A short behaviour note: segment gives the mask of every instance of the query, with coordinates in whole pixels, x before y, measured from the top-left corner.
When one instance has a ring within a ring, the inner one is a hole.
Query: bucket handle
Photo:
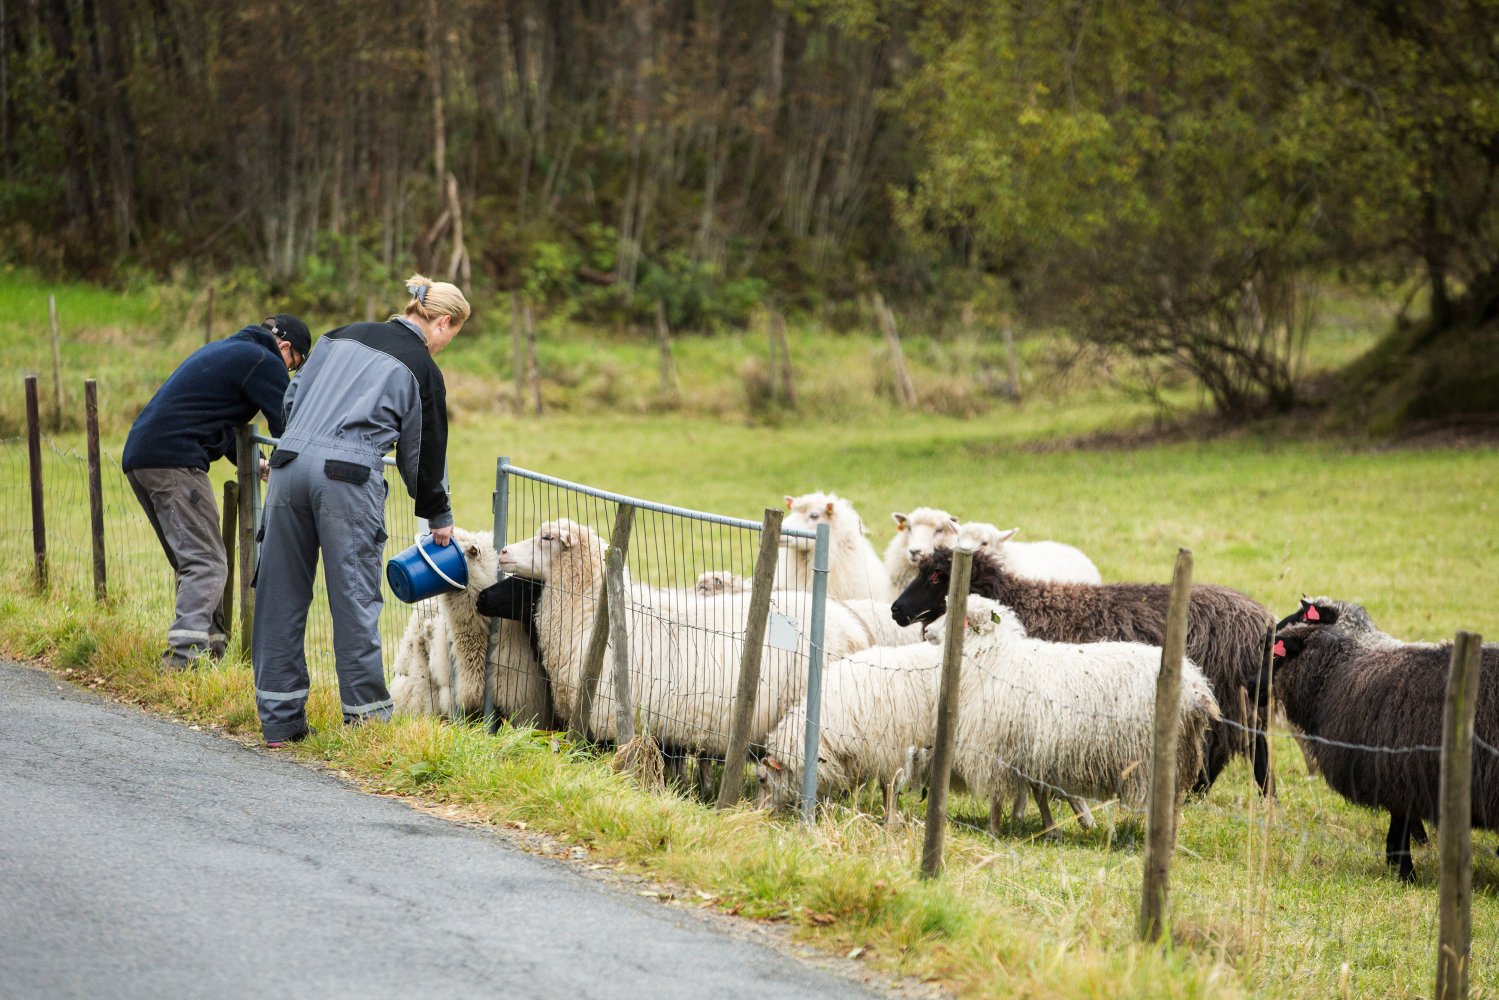
[[[441,570],[427,553],[422,544],[422,538],[431,538],[430,533],[418,533],[415,537],[415,545],[422,558],[434,572],[456,590],[465,590],[465,586],[454,580]],[[453,541],[448,544],[455,544]]]

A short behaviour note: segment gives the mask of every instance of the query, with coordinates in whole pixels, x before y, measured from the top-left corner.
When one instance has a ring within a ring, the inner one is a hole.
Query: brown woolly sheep
[[[1162,645],[1170,587],[1156,584],[1090,584],[1032,580],[1009,573],[993,554],[980,550],[974,554],[970,591],[1011,607],[1030,636],[1047,641],[1071,643],[1125,641]],[[1204,768],[1195,788],[1206,791],[1234,754],[1242,751],[1247,720],[1240,705],[1240,690],[1256,691],[1266,655],[1269,631],[1274,622],[1272,612],[1243,594],[1222,586],[1195,585],[1191,588],[1186,655],[1202,669],[1212,686],[1224,717],[1210,729],[1205,746]],[[938,550],[922,559],[917,576],[892,606],[892,618],[902,626],[914,621],[927,623],[946,613],[946,598],[951,572],[952,551]],[[1273,794],[1267,742],[1262,730],[1253,737],[1252,758],[1255,777],[1263,794]]]
[[[1354,804],[1387,810],[1392,818],[1386,840],[1386,860],[1405,882],[1414,881],[1411,838],[1425,839],[1421,821],[1437,821],[1443,707],[1451,657],[1451,644],[1368,642],[1363,632],[1304,621],[1282,629],[1276,636],[1273,687],[1289,721],[1310,738],[1303,742],[1330,788]],[[1472,823],[1476,827],[1499,830],[1499,756],[1491,748],[1499,743],[1499,645],[1487,644],[1482,648],[1475,736],[1472,782]],[[1367,621],[1369,617],[1359,605],[1350,605]]]

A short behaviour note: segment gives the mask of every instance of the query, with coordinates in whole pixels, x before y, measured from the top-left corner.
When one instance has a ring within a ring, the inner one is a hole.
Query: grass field
[[[887,831],[873,817],[874,801],[836,805],[811,829],[747,809],[722,816],[676,796],[643,792],[588,753],[523,729],[488,738],[476,729],[415,719],[348,732],[338,727],[335,694],[323,683],[312,706],[324,732],[296,753],[329,764],[368,788],[449,804],[484,822],[521,825],[588,848],[590,858],[648,873],[678,885],[676,905],[704,905],[793,924],[811,940],[895,972],[939,979],[966,996],[1425,996],[1432,990],[1436,928],[1434,848],[1417,848],[1418,884],[1404,887],[1383,866],[1383,817],[1347,806],[1306,771],[1290,737],[1276,735],[1279,803],[1261,804],[1241,762],[1203,799],[1187,803],[1173,870],[1173,945],[1165,951],[1132,943],[1143,832],[1138,818],[1110,811],[1093,833],[1069,830],[1058,845],[1037,840],[1037,817],[996,842],[983,833],[983,806],[959,799],[946,876],[931,886],[914,880],[920,824]],[[829,489],[853,499],[881,549],[889,535],[888,512],[927,504],[1080,545],[1108,578],[1167,581],[1178,545],[1194,550],[1197,581],[1231,584],[1284,614],[1304,591],[1360,600],[1387,631],[1413,639],[1444,639],[1461,627],[1499,636],[1494,589],[1499,543],[1490,506],[1499,498],[1499,450],[1382,448],[1324,439],[1290,425],[1126,449],[1068,447],[1076,436],[1149,427],[1155,412],[1123,387],[1086,383],[1018,407],[993,403],[979,417],[899,413],[878,401],[761,421],[736,404],[651,414],[639,383],[655,378],[651,348],[598,335],[593,361],[572,344],[575,384],[550,387],[569,409],[539,421],[509,416],[482,358],[503,348],[479,338],[442,359],[474,400],[459,408],[449,455],[458,523],[487,528],[494,457],[635,496],[755,519],[784,494]],[[159,677],[150,669],[163,624],[158,596],[100,613],[76,586],[44,601],[28,595],[24,464],[0,461],[7,585],[0,593],[0,651],[41,659],[129,700],[233,733],[254,734],[248,667],[241,661],[191,677]],[[1473,947],[1476,996],[1499,997],[1499,866],[1493,834],[1476,834]],[[880,365],[874,339],[800,331],[801,356],[822,359],[805,384],[847,382],[865,397]],[[118,306],[120,340],[109,352],[82,352],[79,364],[98,364],[106,401],[117,378],[137,392],[153,362],[133,347],[152,308],[125,297]],[[1320,359],[1349,358],[1370,338],[1379,309],[1345,301],[1312,342]],[[723,343],[698,341],[678,354],[682,372],[703,371],[703,396],[742,394],[740,369]],[[56,557],[86,561],[86,537],[76,495],[49,497]],[[121,591],[163,592],[164,569],[148,538],[136,556],[110,570]],[[924,360],[958,348],[937,339],[909,350],[930,387],[953,373]],[[613,363],[621,405],[610,408],[589,387]],[[129,504],[118,505],[109,530],[128,534]],[[105,442],[117,450],[126,420],[116,420]],[[1038,372],[1046,344],[1026,348]],[[922,804],[909,797],[905,815],[918,818]]]

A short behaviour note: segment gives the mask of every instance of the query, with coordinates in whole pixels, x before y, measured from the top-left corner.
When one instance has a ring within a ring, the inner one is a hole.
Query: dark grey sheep
[[[1365,632],[1305,621],[1287,626],[1276,635],[1273,687],[1289,721],[1311,738],[1303,742],[1329,786],[1350,803],[1389,811],[1391,820],[1386,842],[1386,859],[1406,882],[1415,879],[1410,850],[1413,835],[1425,836],[1420,823],[1437,821],[1440,755],[1435,748],[1441,745],[1445,690],[1450,669],[1451,644],[1367,642]],[[1472,786],[1472,822],[1475,827],[1499,830],[1499,755],[1480,743],[1474,747]],[[1475,734],[1490,747],[1499,745],[1499,645],[1487,644],[1482,650]],[[1389,748],[1397,752],[1373,751],[1357,747]],[[1367,611],[1351,604],[1367,620]]]
[[[980,549],[975,555],[969,592],[997,600],[1013,609],[1031,637],[1058,642],[1131,641],[1162,645],[1170,590],[1167,585],[1122,583],[1103,585],[1032,580],[1008,573],[994,556]],[[1270,611],[1242,593],[1221,586],[1193,585],[1190,595],[1186,654],[1207,675],[1224,717],[1210,729],[1205,748],[1204,768],[1195,788],[1208,789],[1233,754],[1243,750],[1245,728],[1250,724],[1240,704],[1240,689],[1254,692],[1268,654],[1268,641],[1274,618]],[[892,606],[892,618],[903,627],[913,621],[928,622],[945,613],[952,558],[951,550],[938,550],[921,559],[916,577]],[[1252,738],[1252,760],[1256,779],[1263,793],[1273,793],[1267,741],[1262,732]],[[1262,721],[1266,700],[1258,701]]]

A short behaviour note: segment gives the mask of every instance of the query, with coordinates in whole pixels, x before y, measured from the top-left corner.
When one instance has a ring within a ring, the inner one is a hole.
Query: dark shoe
[[[196,665],[194,660],[181,657],[169,648],[162,653],[158,669],[163,673],[177,673],[192,669]]]
[[[298,734],[273,740],[268,739],[264,742],[267,749],[282,749],[293,743],[299,742],[316,733],[315,729],[309,726]]]

